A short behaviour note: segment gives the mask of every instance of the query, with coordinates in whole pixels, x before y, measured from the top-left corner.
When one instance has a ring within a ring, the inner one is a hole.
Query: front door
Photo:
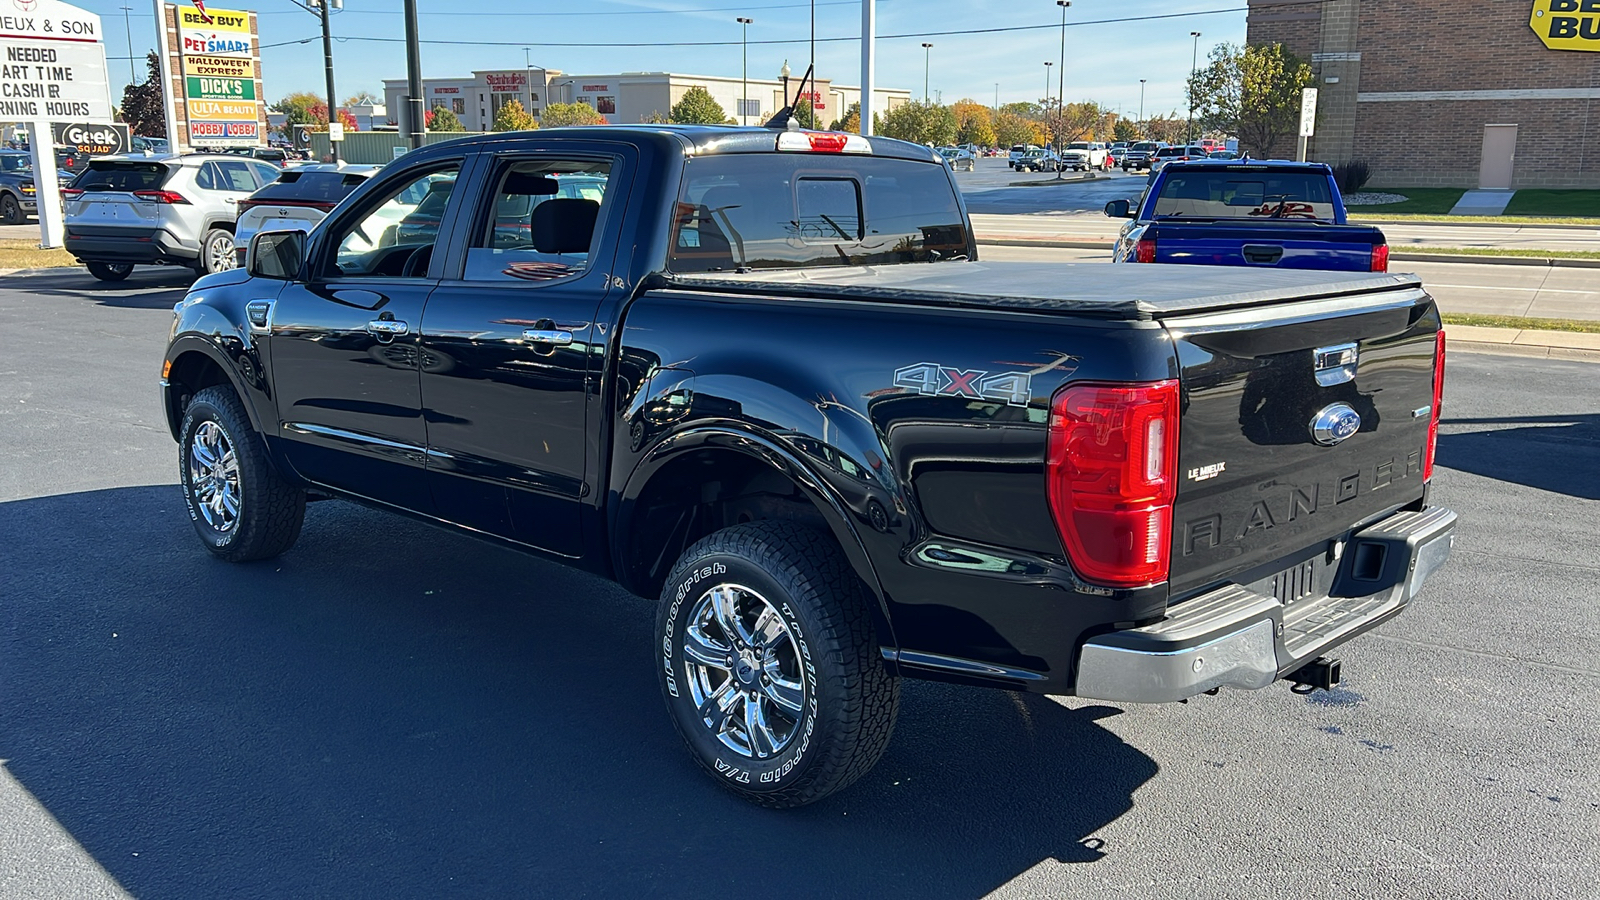
[[[356,207],[341,213],[312,245],[307,282],[287,284],[270,311],[270,357],[280,436],[288,460],[304,478],[336,489],[419,512],[431,512],[431,497],[425,482],[426,431],[421,415],[418,339],[425,302],[437,284],[435,242],[455,208],[449,199],[463,163],[460,159],[429,163],[392,181]]]
[[[596,394],[608,335],[594,317],[607,292],[630,168],[625,151],[563,141],[548,150],[485,156],[475,209],[462,211],[466,252],[429,299],[423,314],[420,344],[422,400],[428,435],[429,475],[439,516],[566,557],[582,556],[580,505],[590,490],[589,398]]]

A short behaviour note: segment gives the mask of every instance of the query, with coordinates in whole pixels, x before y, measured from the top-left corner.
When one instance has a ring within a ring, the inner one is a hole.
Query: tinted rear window
[[[279,174],[278,179],[264,186],[253,195],[254,199],[277,200],[295,200],[313,202],[337,203],[367,179],[363,176],[336,172],[297,172],[289,170]]]
[[[88,169],[72,183],[75,188],[87,191],[123,191],[152,190],[160,188],[172,174],[168,166],[158,163],[130,163],[103,161],[91,162]]]
[[[967,253],[968,236],[954,190],[943,165],[869,157],[751,154],[697,157],[686,162],[685,187],[677,208],[669,270],[680,272],[732,271],[741,268],[785,268],[852,265],[877,265],[950,259]]]
[[[1324,174],[1303,172],[1277,172],[1261,167],[1248,171],[1181,171],[1171,168],[1153,209],[1156,217],[1323,219],[1330,220],[1334,217],[1333,200],[1329,180]]]

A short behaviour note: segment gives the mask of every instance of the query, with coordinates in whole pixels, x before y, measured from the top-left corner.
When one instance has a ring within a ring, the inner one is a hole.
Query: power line
[[[811,4],[776,4],[778,5],[672,9],[640,9],[616,11],[530,12],[420,12],[422,16],[482,17],[571,17],[626,16],[730,12],[789,9],[807,9]],[[357,10],[346,8],[341,15],[363,14],[393,16],[393,11],[377,10]],[[859,0],[829,0],[815,4],[819,6],[859,6]],[[293,10],[277,10],[256,13],[262,15],[294,14]]]
[[[742,41],[647,42],[549,42],[428,39],[420,42],[425,44],[467,46],[502,46],[556,48],[615,48],[740,46]],[[1059,29],[1060,23],[1049,24],[878,35],[878,40],[887,40],[976,35]],[[1243,6],[1211,10],[1069,22],[1067,28],[1181,18],[1249,11]],[[750,41],[750,45],[790,45],[807,43],[807,37],[792,39],[775,39]],[[403,38],[370,37],[336,37],[340,42],[403,42]],[[818,43],[853,42],[861,40],[859,35],[816,38]],[[309,38],[259,45],[261,49],[308,43],[318,38]]]

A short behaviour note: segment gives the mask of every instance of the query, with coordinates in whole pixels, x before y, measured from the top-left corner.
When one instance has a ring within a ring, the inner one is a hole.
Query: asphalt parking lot
[[[1462,514],[1455,557],[1404,616],[1341,650],[1346,681],[1337,691],[1300,698],[1281,685],[1156,708],[1112,705],[909,683],[895,739],[880,766],[846,793],[803,810],[773,813],[744,805],[706,781],[678,745],[651,674],[652,604],[589,576],[342,502],[314,503],[298,546],[278,560],[238,567],[212,560],[193,537],[176,488],[176,450],[157,407],[155,381],[173,305],[189,279],[181,272],[140,269],[125,284],[100,285],[79,270],[0,281],[0,816],[0,897],[680,897],[742,894],[782,897],[1593,897],[1600,868],[1593,841],[1600,830],[1600,603],[1600,408],[1595,365],[1459,353],[1451,355],[1434,498]]]

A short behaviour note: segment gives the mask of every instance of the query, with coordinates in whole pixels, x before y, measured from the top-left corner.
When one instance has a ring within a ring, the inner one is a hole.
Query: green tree
[[[1138,125],[1128,119],[1119,117],[1113,127],[1113,139],[1119,141],[1133,142],[1141,139],[1141,133]]]
[[[995,117],[993,126],[998,146],[1007,148],[1021,144],[1043,144],[1044,138],[1039,124],[1014,112],[1003,110]]]
[[[829,131],[859,134],[861,129],[860,116],[860,102],[850,104],[847,108],[843,118],[834,122],[830,127]]]
[[[437,105],[426,114],[425,126],[426,130],[434,132],[465,132],[466,130],[463,124],[455,114],[448,108],[442,105]]]
[[[296,92],[285,96],[268,108],[285,116],[285,122],[281,130],[284,137],[292,139],[296,126],[310,126],[315,130],[326,130],[327,114],[327,106],[320,96],[309,92]]]
[[[131,84],[125,87],[122,101],[121,112],[132,134],[150,137],[166,137],[165,111],[162,91],[159,59],[153,51],[147,55],[148,78],[138,85]]]
[[[1082,140],[1096,140],[1101,134],[1110,132],[1111,113],[1099,104],[1091,101],[1085,101],[1052,107],[1046,121],[1047,128],[1053,142],[1063,147],[1069,142]]]
[[[1040,103],[1024,102],[1014,102],[1002,105],[999,110],[1000,114],[1011,114],[1028,120],[1040,121],[1044,118],[1045,112],[1044,108]]]
[[[553,103],[546,106],[540,120],[542,127],[558,127],[584,125],[596,125],[607,124],[607,120],[588,105],[576,103]]]
[[[676,124],[721,125],[731,121],[723,107],[714,99],[705,87],[696,85],[687,89],[678,103],[672,105],[669,112],[669,121]]]
[[[511,99],[504,103],[496,112],[491,128],[495,132],[524,131],[533,130],[539,127],[538,121],[526,111],[518,99]]]
[[[995,136],[990,108],[970,99],[961,99],[950,107],[957,123],[956,143],[988,147],[995,144]]]
[[[922,102],[911,102],[896,107],[883,116],[880,133],[886,136],[916,143],[943,146],[954,143],[957,135],[957,125],[956,118],[949,108],[939,104]]]
[[[1302,89],[1315,82],[1310,65],[1280,44],[1238,46],[1224,42],[1211,49],[1208,65],[1193,74],[1189,80],[1189,95],[1198,129],[1238,136],[1241,148],[1259,155],[1271,155],[1279,142],[1296,131]]]
[[[1186,139],[1185,134],[1189,125],[1186,118],[1174,111],[1164,115],[1151,117],[1141,124],[1146,139],[1174,144],[1183,143]]]

